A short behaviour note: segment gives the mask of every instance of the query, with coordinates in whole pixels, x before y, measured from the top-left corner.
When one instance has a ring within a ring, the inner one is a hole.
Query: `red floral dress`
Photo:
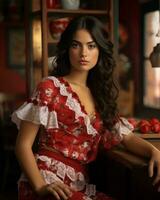
[[[103,194],[96,191],[96,186],[89,183],[87,173],[86,164],[94,160],[95,160],[99,144],[102,143],[106,149],[110,149],[113,146],[120,143],[123,138],[123,134],[129,134],[133,129],[132,125],[128,123],[127,119],[122,118],[116,123],[111,132],[104,130],[99,114],[97,112],[91,120],[80,101],[77,94],[73,91],[68,82],[61,77],[59,78],[53,76],[42,79],[44,80],[38,85],[30,99],[12,114],[12,120],[16,123],[18,128],[22,119],[34,123],[42,125],[44,129],[43,133],[39,137],[39,149],[35,156],[40,172],[47,184],[53,183],[55,181],[59,181],[69,185],[74,191],[70,200],[106,200],[113,199]],[[19,200],[37,200],[41,199],[50,200],[54,198],[50,196],[41,198],[34,193],[24,174],[21,175],[19,182]],[[50,152],[47,148],[55,150]]]

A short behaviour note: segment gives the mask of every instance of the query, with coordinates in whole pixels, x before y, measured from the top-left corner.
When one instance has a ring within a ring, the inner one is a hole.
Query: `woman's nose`
[[[82,57],[86,57],[87,55],[87,48],[86,47],[82,47],[81,55]]]

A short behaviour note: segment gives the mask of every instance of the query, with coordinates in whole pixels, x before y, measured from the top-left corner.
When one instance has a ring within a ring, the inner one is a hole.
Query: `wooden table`
[[[96,182],[98,186],[102,191],[107,193],[114,197],[118,200],[160,200],[160,193],[158,193],[156,189],[152,184],[153,178],[149,178],[148,173],[148,160],[126,151],[124,147],[120,146],[115,148],[107,153],[105,153],[99,157],[97,163],[96,168],[94,168],[94,174],[96,172]],[[160,138],[151,138],[149,137],[146,139],[150,142],[160,150]]]
[[[148,200],[160,200],[160,193],[158,193],[156,187],[153,187],[152,183],[153,179],[154,178],[149,178],[148,173],[148,160],[136,155],[131,153],[127,151],[122,147],[119,147],[109,152],[109,155],[110,159],[114,160],[118,165],[123,165],[120,167],[124,168],[121,172],[120,178],[121,177],[123,173],[124,176],[124,192],[127,193],[123,195],[122,199],[125,200],[143,200],[141,199]],[[143,138],[145,139],[153,145],[160,150],[160,135],[158,134],[138,134],[138,136]],[[122,182],[119,183],[122,184]]]
[[[110,156],[115,159],[127,166],[131,168],[136,166],[137,167],[143,167],[148,165],[148,160],[144,158],[131,153],[127,151],[122,146],[118,146],[120,147],[114,149],[108,153],[109,155]],[[147,141],[151,143],[153,145],[160,150],[160,139],[154,138],[151,139],[147,138]]]

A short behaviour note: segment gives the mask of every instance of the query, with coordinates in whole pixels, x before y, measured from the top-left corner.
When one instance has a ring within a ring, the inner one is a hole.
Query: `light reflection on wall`
[[[42,48],[41,33],[42,35],[41,28],[41,24],[40,20],[37,20],[33,21],[33,48],[34,50],[33,54],[34,56],[34,60],[39,61],[41,60],[42,56]]]
[[[160,68],[152,68],[151,65],[150,60],[148,59],[150,54],[152,51],[154,46],[156,46],[156,44],[160,42],[160,38],[156,36],[159,26],[159,13],[158,11],[154,11],[154,12],[147,13],[145,16],[144,27],[144,58],[145,56],[144,63],[144,96],[143,101],[144,99],[144,105],[148,107],[155,108],[160,108]]]
[[[32,28],[32,34],[33,42],[32,40],[33,50],[33,74],[34,78],[33,76],[34,84],[32,85],[35,85],[41,80],[42,76],[42,36],[41,23],[40,19],[37,19],[33,21]]]

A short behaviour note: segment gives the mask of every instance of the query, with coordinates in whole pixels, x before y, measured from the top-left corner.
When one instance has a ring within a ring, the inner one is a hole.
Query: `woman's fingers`
[[[51,193],[57,200],[61,200],[60,196],[59,195],[56,191],[57,190],[55,190],[51,187],[49,185],[48,189],[49,193]]]
[[[154,168],[158,169],[157,170],[155,174],[155,177],[152,184],[155,186],[156,184],[157,186],[157,188],[160,193],[160,184],[159,186],[160,182],[160,163],[159,159],[153,160],[155,159],[151,159],[149,163],[149,176],[152,177],[153,177],[154,173]]]
[[[157,171],[156,176],[153,182],[153,185],[155,185],[160,182],[160,165],[158,168],[157,166]]]
[[[56,191],[59,195],[61,197],[65,200],[68,199],[69,195],[67,194],[65,186],[59,185],[57,185],[52,189],[56,190]]]
[[[148,167],[149,173],[149,177],[153,177],[153,172],[154,174],[153,170],[154,172],[153,168],[154,170],[154,162],[151,160],[149,163],[149,169]]]
[[[59,186],[65,193],[69,198],[72,194],[72,192],[68,185],[61,183],[60,182]]]
[[[48,184],[48,188],[49,192],[53,194],[57,200],[63,199],[66,200],[72,195],[72,193],[68,186],[62,183],[56,182],[54,183],[53,183],[49,185]]]

